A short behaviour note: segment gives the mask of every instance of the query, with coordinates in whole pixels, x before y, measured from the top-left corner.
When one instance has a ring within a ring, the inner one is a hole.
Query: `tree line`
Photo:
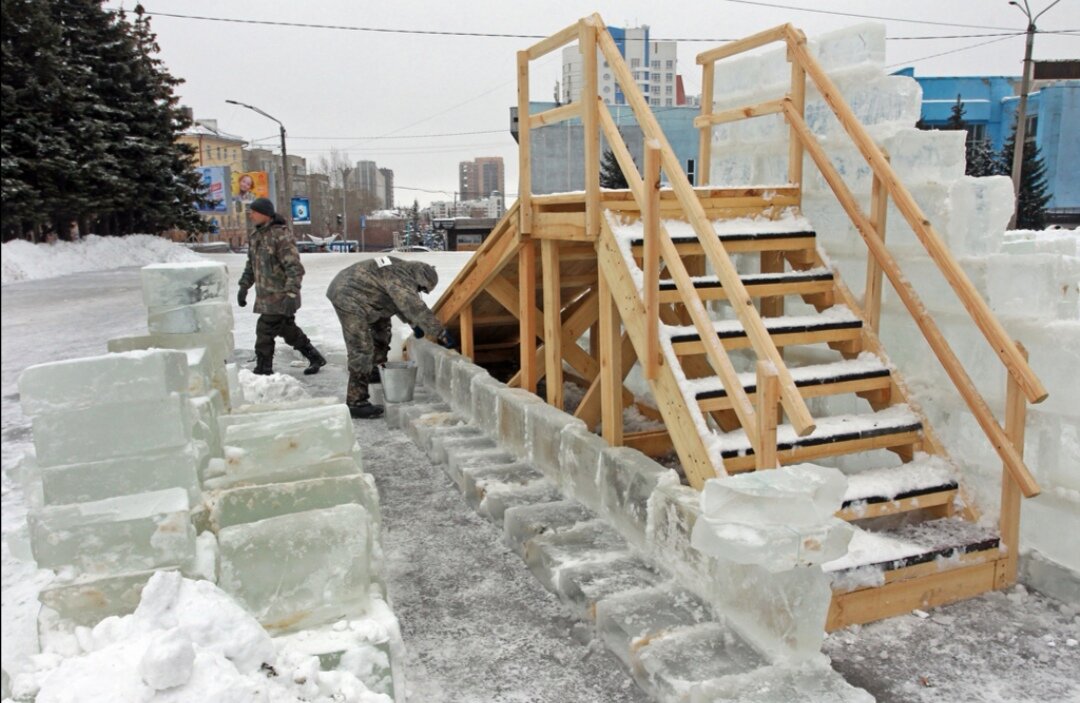
[[[180,107],[174,90],[183,81],[170,75],[158,55],[160,49],[141,4],[135,6],[133,20],[127,13],[104,10],[101,0],[2,0],[2,113],[2,208],[0,222],[3,240],[21,237],[39,240],[52,233],[67,240],[77,225],[79,232],[100,234],[155,233],[174,228],[204,232],[208,226],[195,209],[204,196],[202,181],[193,167],[193,149],[176,141],[178,135],[191,126],[191,119]]]

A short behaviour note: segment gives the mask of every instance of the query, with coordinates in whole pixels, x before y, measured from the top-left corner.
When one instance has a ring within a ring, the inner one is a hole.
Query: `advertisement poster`
[[[291,211],[293,224],[311,224],[310,200],[305,197],[293,197],[291,203]]]
[[[249,204],[259,197],[270,198],[269,178],[266,171],[250,171],[248,172],[233,172],[231,185],[233,198],[244,205]]]
[[[228,204],[226,186],[226,167],[215,166],[213,167],[200,167],[196,169],[201,177],[204,191],[207,202],[199,206],[199,210],[203,212],[227,212]]]

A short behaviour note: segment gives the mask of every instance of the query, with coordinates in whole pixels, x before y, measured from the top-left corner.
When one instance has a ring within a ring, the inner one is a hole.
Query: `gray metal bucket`
[[[414,361],[407,362],[387,362],[379,366],[380,377],[382,385],[384,400],[389,403],[411,402],[413,400],[417,374],[417,367]]]

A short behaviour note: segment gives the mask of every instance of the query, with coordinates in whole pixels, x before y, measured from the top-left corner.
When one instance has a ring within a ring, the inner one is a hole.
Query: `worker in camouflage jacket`
[[[301,305],[300,290],[305,270],[301,263],[294,239],[285,220],[275,212],[273,204],[268,198],[258,198],[250,204],[249,219],[257,226],[249,238],[248,258],[244,272],[240,279],[237,301],[240,308],[247,305],[247,292],[254,284],[256,291],[256,299],[253,310],[260,315],[256,328],[256,366],[252,373],[262,375],[273,375],[273,360],[276,336],[299,351],[309,362],[304,374],[316,374],[327,362],[297,325],[294,317]]]
[[[391,342],[391,317],[396,315],[412,326],[417,337],[429,336],[447,347],[456,346],[456,340],[443,326],[422,299],[421,294],[431,292],[439,282],[434,266],[421,262],[403,260],[393,257],[381,256],[351,265],[338,273],[329,286],[327,294],[340,320],[347,349],[349,377],[346,401],[354,418],[375,418],[382,414],[383,408],[369,402],[368,387],[377,377],[377,366],[386,362]]]

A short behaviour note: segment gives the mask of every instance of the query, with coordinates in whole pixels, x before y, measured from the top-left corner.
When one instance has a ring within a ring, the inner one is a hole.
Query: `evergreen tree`
[[[1037,144],[1032,140],[1026,140],[1023,151],[1016,223],[1017,229],[1042,230],[1046,225],[1045,207],[1051,197],[1045,175],[1045,165]],[[1011,176],[1016,137],[1016,124],[1004,145],[998,160],[998,173]]]
[[[600,186],[604,188],[617,189],[626,189],[629,187],[628,182],[612,150],[605,149],[602,156],[600,171]]]
[[[988,140],[981,140],[969,139],[966,146],[966,175],[978,177],[992,176],[998,174],[997,156]]]
[[[945,130],[949,130],[958,131],[967,129],[967,124],[964,118],[966,111],[963,104],[962,99],[958,93],[956,103],[952,106],[950,116],[946,122]]]

